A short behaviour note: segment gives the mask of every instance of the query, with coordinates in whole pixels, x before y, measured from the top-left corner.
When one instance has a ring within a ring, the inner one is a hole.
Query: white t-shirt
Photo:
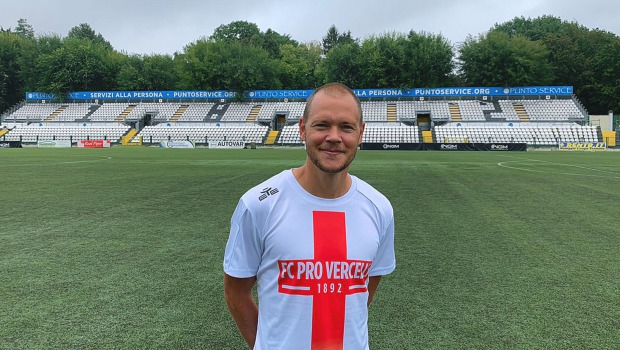
[[[224,270],[226,274],[239,278],[257,277],[259,314],[257,335],[254,350],[329,348],[351,350],[368,349],[367,310],[368,293],[367,288],[368,276],[379,276],[389,274],[395,269],[393,208],[387,198],[363,181],[352,175],[352,186],[344,196],[334,199],[324,199],[311,195],[301,187],[290,170],[286,170],[246,192],[240,200],[231,220],[231,230],[224,257]]]

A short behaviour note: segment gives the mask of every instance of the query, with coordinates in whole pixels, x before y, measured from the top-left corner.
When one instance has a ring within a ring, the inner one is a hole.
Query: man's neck
[[[310,162],[308,162],[300,167],[292,170],[295,178],[304,190],[313,195],[320,198],[332,199],[340,197],[346,194],[349,190],[351,186],[351,179],[348,173],[348,168],[338,173],[333,174],[324,172],[319,169]]]

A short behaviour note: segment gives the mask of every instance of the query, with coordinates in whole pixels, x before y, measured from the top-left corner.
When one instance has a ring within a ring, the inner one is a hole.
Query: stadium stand
[[[92,140],[96,139],[103,140],[108,140],[111,142],[119,142],[121,137],[131,128],[127,125],[116,123],[37,123],[28,125],[24,124],[15,126],[6,136],[6,141],[10,141],[35,142],[47,140],[70,140],[74,142],[81,140]]]
[[[209,114],[209,113],[215,104],[213,103],[190,103],[184,112],[178,120],[180,122],[204,122]]]
[[[143,142],[148,143],[157,143],[163,141],[192,141],[198,143],[206,143],[210,141],[243,141],[249,143],[262,143],[267,135],[269,127],[256,124],[240,123],[181,123],[173,124],[167,123],[153,126],[147,126],[135,137],[142,137]]]
[[[362,111],[364,118],[365,122],[387,122],[387,102],[383,101],[363,101],[361,103]]]
[[[281,114],[285,116],[287,120],[292,121],[298,121],[302,115],[305,107],[305,102],[267,102],[262,104],[257,120],[264,122],[270,122],[277,114]]]
[[[94,122],[111,122],[115,120],[129,107],[129,103],[105,103],[101,105],[91,114],[89,119]]]
[[[21,122],[36,122],[41,121],[49,117],[62,106],[58,103],[30,103],[23,106],[9,115],[5,118],[4,122],[12,122],[16,123]]]
[[[221,119],[222,122],[246,122],[253,108],[259,104],[253,103],[231,103],[226,110],[223,115]]]
[[[234,102],[225,100],[175,101],[78,102],[60,103],[25,102],[3,115],[3,128],[10,130],[1,136],[0,140],[19,140],[25,143],[51,139],[69,139],[75,141],[83,139],[106,139],[116,143],[132,129],[148,144],[171,140],[188,140],[202,145],[212,141],[241,141],[263,144],[271,132],[276,145],[301,145],[298,122],[305,108],[305,102],[273,99],[269,101]],[[363,142],[379,143],[384,142],[409,143],[433,142],[510,143],[526,143],[533,146],[554,146],[561,142],[595,142],[601,140],[600,129],[587,125],[587,112],[575,97],[570,95],[557,98],[538,96],[488,99],[483,97],[389,98],[362,99],[361,104],[366,126]]]
[[[379,123],[367,122],[362,141],[365,142],[380,143],[387,142],[410,143],[420,143],[420,138],[418,126],[410,126],[399,123],[389,123],[385,122]],[[299,136],[299,124],[295,124],[284,127],[278,141],[280,144],[289,145],[301,144],[302,142]]]
[[[552,146],[562,142],[593,142],[598,141],[597,131],[596,127],[590,126],[582,126],[575,123],[512,123],[508,125],[501,123],[461,123],[457,124],[449,124],[435,127],[435,142],[456,143],[526,143],[530,145]]]
[[[152,120],[162,122],[166,122],[170,120],[173,116],[181,107],[181,103],[141,103],[131,110],[131,112],[126,116],[125,120],[130,121],[137,121],[143,118],[147,115],[151,115]]]

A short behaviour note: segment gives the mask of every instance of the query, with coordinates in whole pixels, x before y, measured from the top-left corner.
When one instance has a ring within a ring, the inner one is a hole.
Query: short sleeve
[[[394,271],[396,264],[394,246],[394,221],[393,212],[391,209],[388,215],[386,215],[387,225],[381,237],[378,250],[369,272],[369,276],[380,276],[389,274]]]
[[[257,275],[258,268],[260,264],[262,255],[262,248],[260,242],[260,236],[252,217],[251,213],[245,205],[241,199],[235,210],[231,219],[231,226],[229,238],[225,250],[223,266],[225,273],[233,277],[240,278],[249,278]]]

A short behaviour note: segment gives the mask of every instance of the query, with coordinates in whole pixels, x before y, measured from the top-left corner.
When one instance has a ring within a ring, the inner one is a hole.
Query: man
[[[227,305],[245,341],[254,349],[348,349],[355,350],[368,349],[368,308],[382,276],[395,270],[393,210],[389,201],[369,185],[347,172],[362,140],[364,126],[360,102],[350,88],[338,83],[330,83],[319,88],[309,97],[299,127],[300,135],[306,146],[307,159],[301,167],[284,171],[245,193],[240,200],[231,220],[231,231],[224,258],[224,288]],[[258,287],[258,307],[251,293],[255,282]]]

